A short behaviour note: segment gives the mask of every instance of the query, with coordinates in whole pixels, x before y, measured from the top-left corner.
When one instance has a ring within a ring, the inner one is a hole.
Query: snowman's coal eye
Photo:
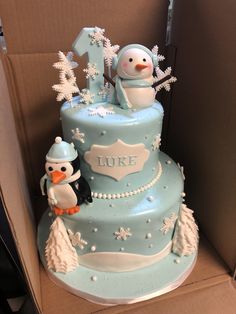
[[[146,60],[147,59],[143,58],[143,62],[146,62]]]
[[[66,167],[61,167],[61,171],[65,172],[66,171]]]
[[[129,58],[129,62],[132,62],[134,60],[131,58]]]
[[[49,171],[53,171],[53,169],[51,166],[49,167],[48,168]]]

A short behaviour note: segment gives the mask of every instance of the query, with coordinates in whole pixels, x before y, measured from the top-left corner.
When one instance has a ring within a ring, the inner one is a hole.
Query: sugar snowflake
[[[154,151],[158,149],[160,145],[161,141],[161,138],[159,133],[157,136],[156,135],[152,144],[152,150]]]
[[[104,56],[105,62],[108,67],[111,67],[112,63],[112,60],[115,55],[116,57],[116,53],[119,49],[120,48],[119,45],[116,45],[112,46],[110,40],[106,38],[105,37],[104,50]]]
[[[72,99],[72,94],[74,93],[78,93],[79,91],[78,87],[76,85],[76,78],[74,77],[67,78],[62,76],[60,78],[60,84],[53,85],[52,87],[57,93],[58,91],[57,100],[58,101],[60,101],[64,99],[71,101]]]
[[[103,118],[107,115],[114,114],[113,108],[111,107],[106,108],[102,106],[98,106],[100,107],[93,108],[89,108],[90,113],[88,114],[92,116],[93,116],[97,115]]]
[[[177,215],[174,213],[173,213],[168,217],[164,218],[162,227],[161,227],[160,231],[164,232],[163,233],[163,234],[167,234],[167,232],[171,229],[173,229],[175,225],[175,221],[177,220]]]
[[[91,39],[91,44],[94,45],[92,44],[97,44],[97,46],[101,46],[102,45],[105,38],[104,35],[105,29],[102,29],[98,27],[95,27],[94,32],[90,33],[89,36]]]
[[[94,64],[88,63],[88,67],[85,69],[82,70],[87,73],[86,76],[87,79],[92,78],[94,81],[96,77],[99,73],[99,72],[96,67],[96,66],[95,62]]]
[[[65,56],[63,52],[59,51],[58,54],[59,61],[53,64],[53,67],[59,70],[60,70],[60,74],[67,75],[70,77],[74,77],[74,73],[72,69],[73,69],[71,62],[67,57],[68,56]]]
[[[156,87],[156,91],[160,91],[163,87],[166,91],[170,91],[170,84],[173,83],[177,81],[177,78],[173,76],[171,76],[171,71],[172,71],[171,67],[168,67],[164,72],[158,67],[156,67],[155,70],[157,77],[155,78],[155,82],[158,82],[165,78],[165,77],[170,76],[170,78],[166,80],[162,83]]]
[[[66,230],[68,231],[69,238],[71,242],[72,245],[75,246],[79,246],[79,248],[83,250],[84,249],[84,245],[85,245],[89,244],[83,239],[82,240],[81,233],[79,232],[73,233],[70,229]]]
[[[117,240],[127,240],[128,237],[132,236],[132,233],[130,232],[130,228],[126,228],[126,229],[122,227],[121,228],[120,226],[119,231],[114,232],[114,234]]]
[[[111,85],[107,82],[106,84],[105,82],[105,86],[101,86],[100,91],[98,93],[99,96],[101,96],[102,100],[106,101],[110,101],[112,96],[113,90],[113,86]]]
[[[156,55],[158,63],[161,61],[165,60],[165,57],[162,55],[158,54],[159,47],[156,45],[152,48],[152,52],[155,56]]]
[[[96,95],[92,94],[91,93],[88,89],[84,89],[79,93],[80,97],[80,103],[83,103],[87,105],[92,104],[94,101],[94,96]]]
[[[85,134],[81,132],[80,132],[79,128],[76,128],[71,130],[73,134],[72,139],[78,140],[79,141],[83,143],[85,142],[84,139]]]

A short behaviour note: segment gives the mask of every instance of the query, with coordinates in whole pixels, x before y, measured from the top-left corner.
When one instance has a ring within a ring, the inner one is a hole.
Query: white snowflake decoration
[[[128,237],[132,236],[132,233],[130,232],[130,228],[126,228],[120,227],[118,232],[117,230],[114,234],[117,240],[127,240]]]
[[[115,55],[116,57],[116,53],[119,49],[120,48],[119,45],[116,45],[112,46],[110,40],[106,38],[105,40],[104,47],[104,56],[105,62],[108,67],[111,67],[112,63],[112,60]]]
[[[100,95],[102,99],[104,101],[111,101],[112,96],[113,92],[113,88],[114,89],[112,85],[107,82],[106,84],[105,82],[105,86],[101,86],[101,88],[99,92],[98,93],[99,97]]]
[[[156,45],[152,48],[152,53],[157,56],[157,59],[158,63],[161,61],[165,60],[165,57],[162,55],[158,54],[159,47]]]
[[[178,166],[182,175],[183,180],[185,180],[184,169],[183,165],[182,167],[178,162],[177,164]]]
[[[161,138],[159,133],[157,136],[156,135],[152,144],[152,150],[154,151],[158,149],[161,143]]]
[[[72,139],[78,140],[79,141],[83,143],[85,142],[84,139],[85,134],[81,132],[80,132],[79,128],[76,128],[71,130],[73,134]]]
[[[168,67],[164,72],[158,67],[156,67],[155,70],[157,77],[153,80],[156,82],[158,82],[166,77],[170,75],[171,77],[170,78],[166,80],[155,88],[155,89],[157,92],[160,91],[163,87],[166,91],[170,91],[170,84],[176,82],[177,80],[177,78],[173,76],[171,76],[171,70],[172,71],[171,67]]]
[[[86,73],[87,73],[86,76],[87,79],[92,78],[94,81],[96,77],[99,73],[99,72],[96,67],[96,66],[95,62],[94,64],[88,63],[88,67],[85,69],[82,70]]]
[[[83,239],[82,240],[81,233],[79,232],[73,233],[70,229],[66,230],[68,231],[69,238],[71,242],[72,245],[75,246],[79,246],[80,249],[83,250],[85,245],[89,244]]]
[[[91,44],[94,45],[92,44],[97,44],[97,46],[101,46],[102,45],[105,38],[104,35],[105,29],[102,29],[98,27],[95,27],[94,32],[89,34],[89,36],[91,39]]]
[[[74,73],[72,69],[73,69],[71,62],[67,57],[68,56],[65,56],[63,52],[59,51],[58,54],[59,61],[53,64],[53,67],[59,70],[60,70],[60,75],[68,75],[68,77],[74,77]]]
[[[73,96],[72,95],[73,93],[77,93],[79,92],[79,88],[76,85],[76,79],[75,77],[71,77],[67,79],[66,77],[60,76],[60,84],[53,85],[52,87],[58,94],[56,99],[58,100],[56,101],[60,101],[64,99],[71,101]]]
[[[107,115],[115,114],[114,113],[113,108],[111,107],[106,108],[102,106],[98,106],[100,107],[93,108],[89,108],[90,113],[88,114],[92,116],[93,116],[97,115],[103,118]]]
[[[92,94],[91,93],[88,89],[84,89],[79,93],[80,97],[80,103],[83,103],[87,105],[92,104],[94,101],[94,96],[96,95]]]
[[[161,227],[160,231],[164,232],[162,233],[166,235],[169,230],[174,228],[175,222],[177,218],[177,215],[174,213],[173,213],[168,217],[164,218],[162,227]]]

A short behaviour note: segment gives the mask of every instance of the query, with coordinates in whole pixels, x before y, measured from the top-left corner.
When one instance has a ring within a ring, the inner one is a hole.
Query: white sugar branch
[[[106,38],[105,37],[104,48],[104,53],[105,65],[106,63],[107,67],[111,67],[112,65],[112,60],[115,55],[116,57],[116,53],[119,49],[120,48],[119,45],[116,45],[112,46],[110,40]]]
[[[170,230],[174,228],[175,222],[177,219],[177,215],[174,213],[173,213],[168,217],[164,218],[162,227],[161,227],[160,231],[162,231],[164,235],[165,234]]]

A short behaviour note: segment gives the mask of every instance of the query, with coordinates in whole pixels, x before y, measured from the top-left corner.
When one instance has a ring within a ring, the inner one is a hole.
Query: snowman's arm
[[[115,87],[115,83],[112,78],[107,75],[108,74],[103,73],[103,77],[114,87]]]
[[[163,83],[171,78],[171,74],[170,76],[169,74],[160,80],[156,82],[152,85],[152,88],[155,88],[159,85]]]

